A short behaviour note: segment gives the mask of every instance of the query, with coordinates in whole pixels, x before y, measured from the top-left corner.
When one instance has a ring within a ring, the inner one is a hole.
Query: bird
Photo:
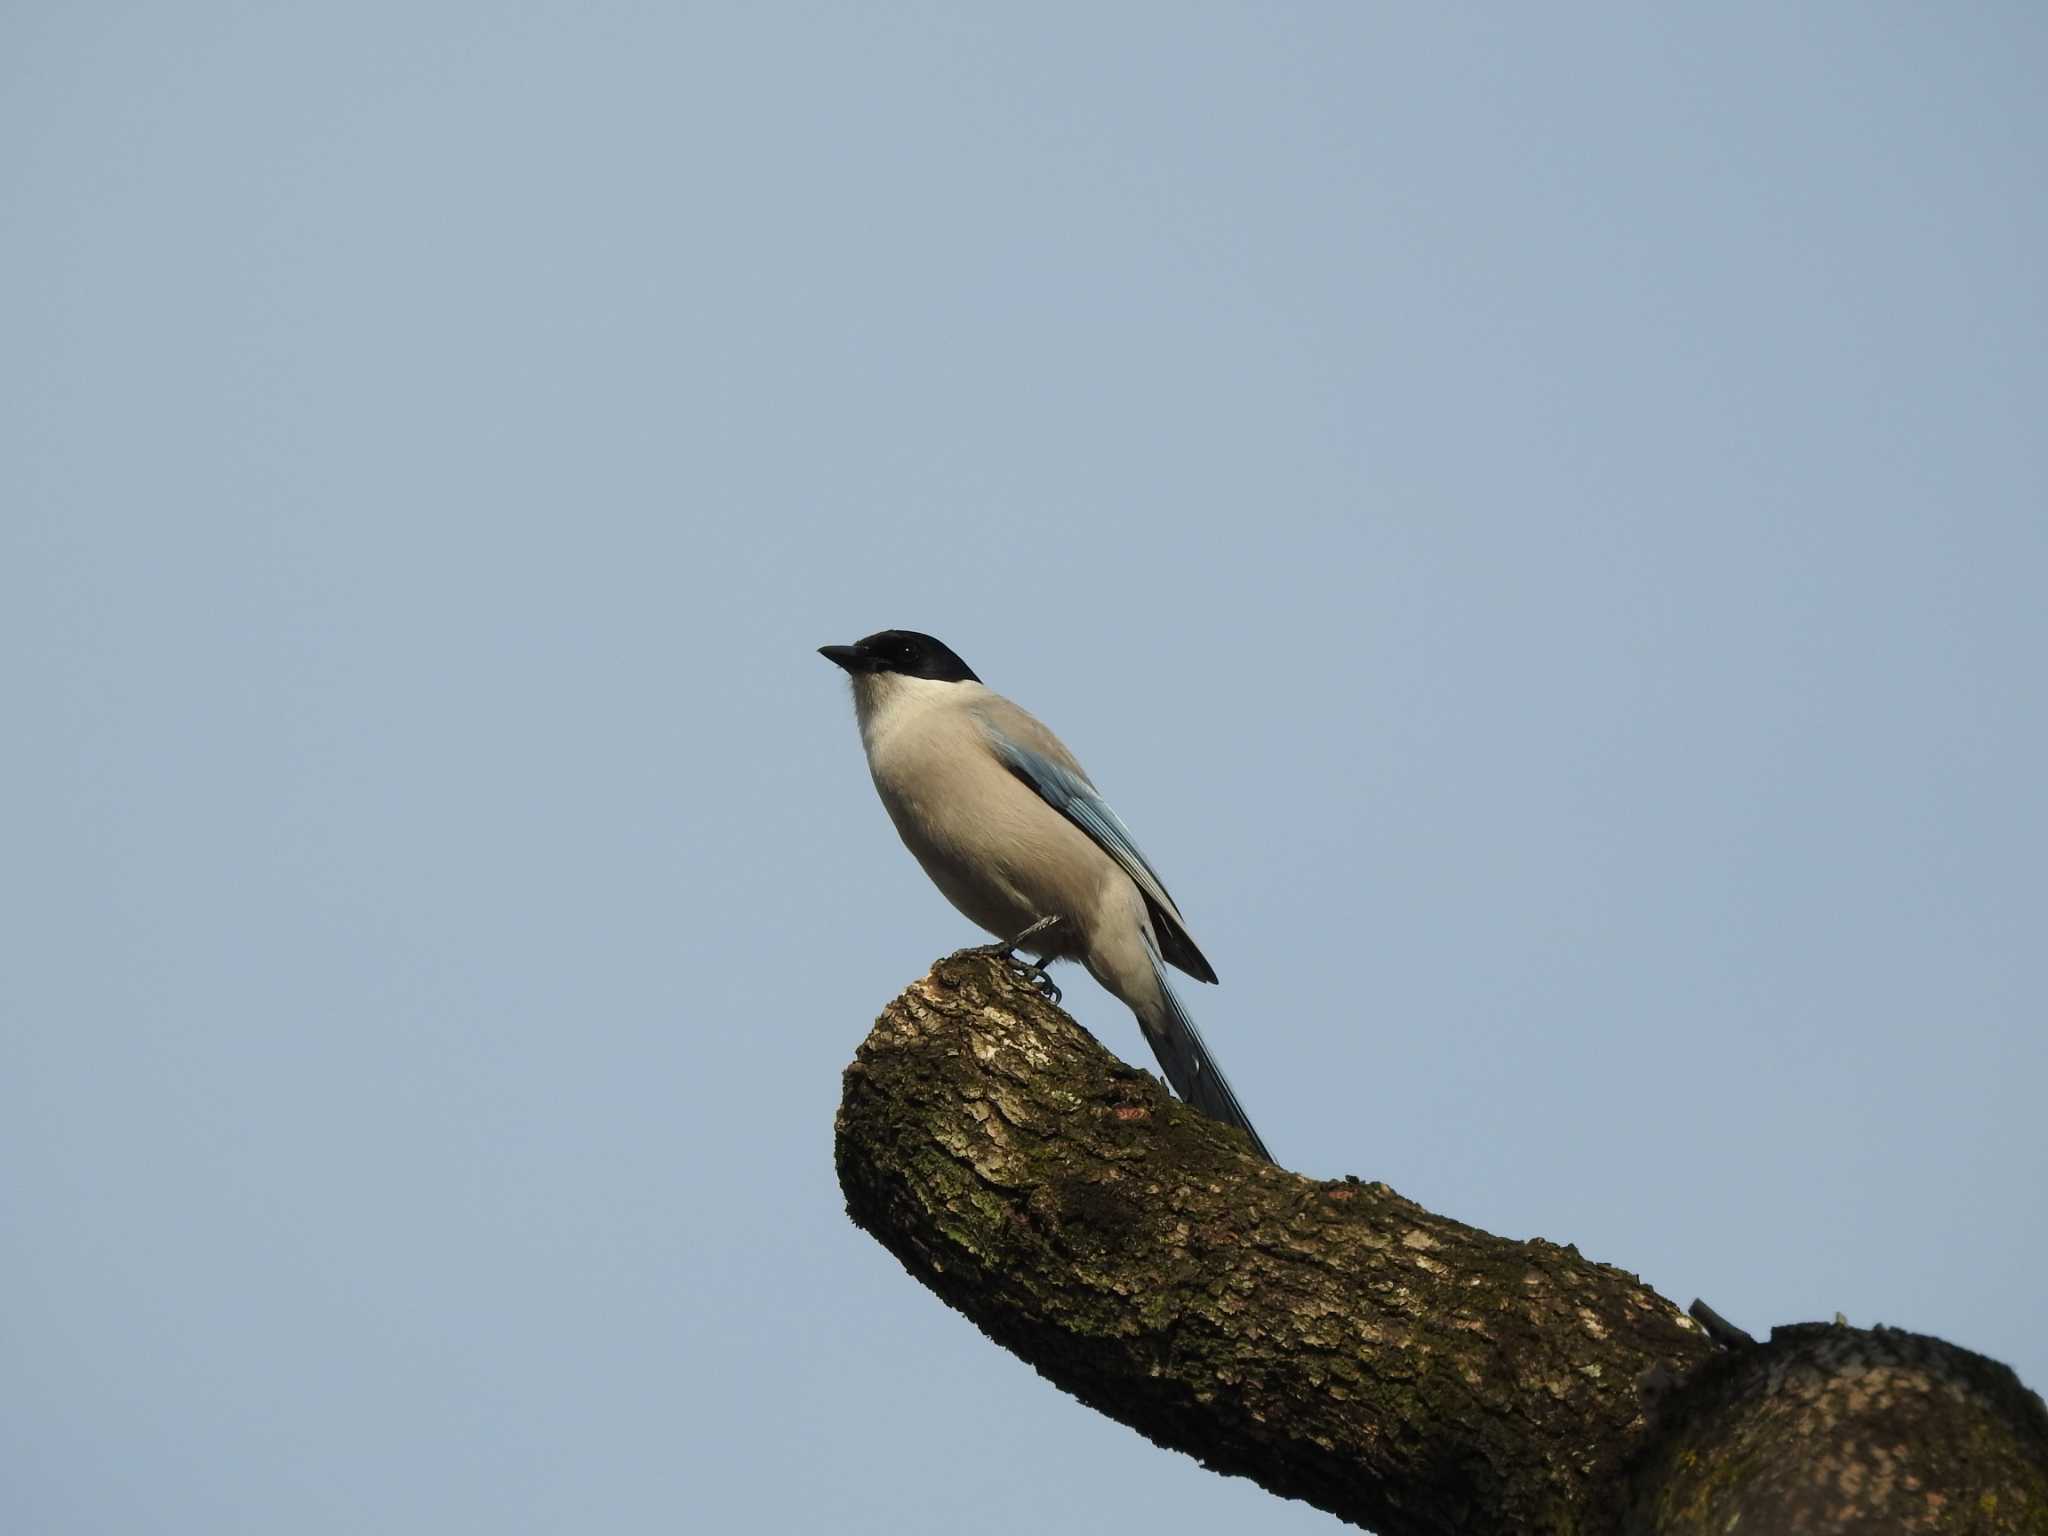
[[[1044,970],[1054,960],[1074,960],[1132,1010],[1168,1081],[1186,1103],[1245,1134],[1260,1157],[1273,1160],[1166,976],[1169,964],[1207,984],[1218,979],[1156,871],[1068,748],[1031,713],[989,688],[950,647],[927,633],[889,628],[848,644],[818,648],[849,676],[858,728],[873,782],[900,837],[938,889],[959,912],[999,941],[985,950],[1006,956],[1056,1002],[1060,994]],[[1015,958],[1019,948],[1039,956],[1036,964]]]

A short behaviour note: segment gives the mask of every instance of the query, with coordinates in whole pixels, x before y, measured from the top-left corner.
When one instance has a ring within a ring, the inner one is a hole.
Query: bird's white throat
[[[941,681],[891,673],[856,674],[851,680],[858,725],[865,748],[871,757],[877,745],[904,724],[921,717],[933,709],[955,707],[967,701],[969,695],[987,692],[980,683],[969,681]]]

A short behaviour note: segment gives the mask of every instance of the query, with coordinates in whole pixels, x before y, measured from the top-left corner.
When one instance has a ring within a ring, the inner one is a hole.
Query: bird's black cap
[[[981,681],[971,668],[945,644],[930,635],[915,631],[890,629],[867,636],[851,645],[828,645],[819,648],[819,653],[853,675],[892,673],[910,677],[949,682]]]

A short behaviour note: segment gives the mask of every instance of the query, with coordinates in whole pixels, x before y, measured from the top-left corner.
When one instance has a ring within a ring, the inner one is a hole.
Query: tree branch
[[[1824,1328],[1818,1365],[1814,1338],[1788,1329],[1755,1350],[1722,1351],[1689,1316],[1627,1273],[1547,1242],[1502,1239],[1425,1210],[1381,1183],[1309,1180],[1256,1159],[1240,1135],[1185,1108],[986,956],[946,959],[887,1008],[845,1075],[836,1154],[850,1213],[921,1281],[1062,1388],[1156,1441],[1390,1536],[1412,1533],[1723,1529],[1728,1512],[1750,1510],[1752,1530],[1790,1529],[1763,1505],[1730,1503],[1765,1486],[1770,1436],[1827,1405],[1836,1453],[1856,1465],[1862,1419],[1847,1382],[1881,1356],[1893,1387],[1886,1425],[1903,1433],[1900,1406],[1965,1399],[1975,1468],[1996,1470],[2006,1509],[2048,1524],[2048,1415],[2004,1368],[1928,1339]],[[1835,1492],[1828,1510],[1861,1518],[1881,1478],[1859,1473],[1861,1494]],[[1902,1481],[1916,1459],[1903,1444],[1883,1492],[1928,1501]],[[2043,1524],[1948,1524],[1925,1529],[2041,1530]],[[1836,1522],[1808,1530],[1907,1529]],[[1815,1391],[1786,1394],[1794,1377]]]

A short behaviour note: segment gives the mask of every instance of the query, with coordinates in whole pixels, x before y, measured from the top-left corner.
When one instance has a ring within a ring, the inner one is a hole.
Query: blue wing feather
[[[1011,771],[1084,832],[1128,873],[1148,902],[1165,958],[1199,979],[1214,983],[1217,974],[1190,937],[1163,882],[1144,856],[1123,821],[1084,778],[1050,756],[1017,742],[983,715],[982,724],[997,755]]]

